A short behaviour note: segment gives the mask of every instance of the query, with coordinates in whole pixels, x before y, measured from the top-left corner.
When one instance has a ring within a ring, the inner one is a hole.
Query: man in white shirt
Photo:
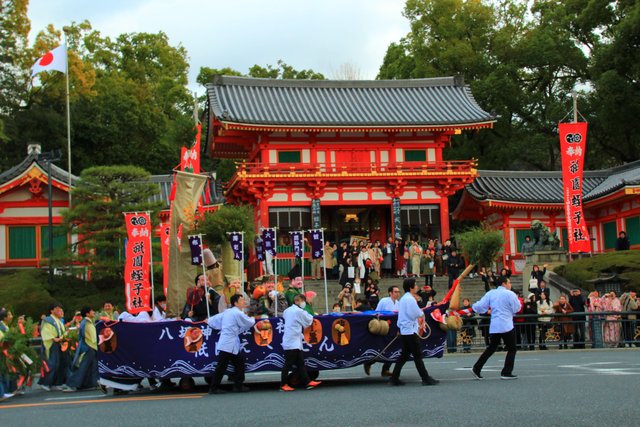
[[[424,311],[418,307],[416,296],[418,288],[415,282],[415,278],[408,278],[403,281],[403,288],[405,293],[398,303],[398,320],[397,324],[400,331],[402,343],[402,351],[400,357],[397,362],[390,380],[391,385],[400,386],[405,384],[399,378],[402,368],[412,354],[414,358],[414,362],[419,373],[422,379],[422,385],[437,385],[439,381],[429,376],[423,362],[423,356],[420,347],[420,343],[418,333],[419,326],[418,319],[425,316]]]
[[[303,294],[299,294],[294,297],[294,304],[288,308],[283,312],[284,324],[284,331],[282,345],[284,352],[285,360],[283,368],[281,372],[281,391],[292,391],[295,389],[288,384],[288,375],[293,365],[296,365],[296,370],[301,383],[309,390],[317,386],[322,382],[316,381],[312,381],[307,374],[304,362],[303,342],[304,338],[303,332],[305,328],[311,325],[313,321],[313,316],[304,310],[306,306],[306,298]]]
[[[398,312],[398,301],[400,297],[400,291],[398,286],[393,285],[388,288],[388,296],[381,299],[378,304],[375,311],[380,312]],[[391,377],[391,370],[392,362],[384,362],[382,367],[381,376],[386,377]],[[365,362],[363,366],[366,375],[370,375],[370,370],[375,361],[371,361],[369,362]]]
[[[236,294],[231,297],[230,302],[234,306],[224,312],[211,317],[207,321],[208,325],[213,328],[221,331],[216,347],[219,353],[217,365],[210,385],[209,394],[220,394],[225,392],[219,388],[222,379],[230,362],[232,362],[234,367],[234,392],[245,392],[250,390],[243,385],[245,377],[244,373],[245,369],[245,361],[241,351],[241,347],[239,335],[245,332],[254,326],[255,320],[247,316],[243,311],[246,303],[244,298],[241,294]]]
[[[489,330],[490,338],[490,343],[473,367],[472,372],[476,379],[482,379],[481,372],[482,368],[487,361],[496,350],[502,340],[507,350],[504,366],[501,373],[501,379],[515,379],[518,377],[512,374],[516,352],[516,335],[513,322],[513,316],[520,311],[521,305],[516,294],[511,291],[511,283],[507,278],[499,287],[486,293],[481,300],[472,305],[473,310],[477,313],[482,314],[487,313],[491,308],[491,317]]]

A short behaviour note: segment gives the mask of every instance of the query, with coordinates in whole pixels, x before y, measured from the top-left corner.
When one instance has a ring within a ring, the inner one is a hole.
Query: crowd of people
[[[593,342],[598,335],[606,347],[640,346],[635,312],[638,311],[637,292],[631,289],[619,296],[614,292],[591,292],[586,299],[578,288],[552,302],[545,278],[547,265],[534,265],[526,299],[511,288],[509,269],[493,272],[483,268],[478,271],[487,292],[482,300],[474,305],[466,297],[462,302],[462,326],[459,332],[447,331],[447,350],[457,351],[459,337],[463,352],[469,352],[479,330],[487,349],[473,369],[478,378],[483,365],[503,341],[508,354],[516,350],[546,350],[551,342],[560,349],[584,347],[588,335]],[[435,239],[429,242],[426,250],[416,242],[389,239],[386,244],[359,242],[349,246],[345,243],[325,250],[324,273],[337,276],[342,287],[332,311],[348,312],[359,311],[397,312],[403,352],[393,371],[391,363],[383,363],[381,375],[390,377],[392,385],[403,385],[399,377],[404,364],[412,354],[424,385],[438,384],[428,373],[421,358],[417,357],[416,326],[423,308],[435,303],[436,292],[433,288],[433,274],[448,274],[450,279],[456,277],[465,264],[449,241],[442,246]],[[305,388],[313,388],[321,383],[310,379],[304,371],[303,330],[313,322],[315,292],[303,292],[302,277],[292,277],[286,290],[271,277],[245,287],[238,278],[230,278],[221,289],[209,288],[205,274],[198,274],[187,292],[185,305],[177,319],[196,322],[205,321],[213,328],[221,331],[218,346],[220,354],[216,371],[212,377],[210,393],[223,393],[219,386],[228,364],[234,364],[234,391],[244,391],[244,362],[239,351],[239,335],[269,317],[282,316],[285,322],[283,343],[285,363],[282,373],[281,390],[290,392],[293,388],[287,381],[290,371],[294,370]],[[42,339],[42,371],[38,382],[43,390],[71,392],[98,388],[107,391],[98,381],[97,354],[101,338],[96,333],[95,321],[154,322],[174,320],[167,315],[166,297],[159,295],[152,308],[134,315],[126,312],[118,313],[112,301],[106,301],[99,312],[85,306],[67,321],[61,304],[53,304],[41,319],[37,333]],[[0,377],[0,396],[8,397],[24,391],[10,374]],[[20,317],[14,326],[11,311],[0,308],[0,342],[10,328],[19,328],[25,317]],[[380,277],[405,276],[403,297],[398,286],[390,286],[382,298],[379,286]],[[510,354],[502,376],[510,379],[513,360]],[[159,383],[152,379],[149,384],[154,388],[173,385],[169,379]],[[71,357],[69,331],[76,331],[77,341],[71,348],[75,351]],[[370,374],[373,361],[364,365],[366,374]],[[495,308],[504,303],[506,312],[498,313]],[[424,276],[426,281],[422,287],[415,280]],[[503,331],[510,322],[514,323],[513,330]]]
[[[339,243],[326,242],[322,259],[312,261],[312,271],[311,276],[316,279],[322,279],[324,274],[329,279],[338,280],[341,285],[356,281],[365,283],[370,276],[374,280],[395,277],[425,277],[425,285],[433,285],[433,277],[445,275],[451,277],[449,286],[465,267],[465,261],[457,249],[453,240],[446,240],[443,244],[437,239],[428,239],[425,244],[415,240],[389,237],[386,243],[382,243],[378,240],[370,241],[353,239],[351,243],[344,241]],[[265,271],[271,270],[265,266]]]

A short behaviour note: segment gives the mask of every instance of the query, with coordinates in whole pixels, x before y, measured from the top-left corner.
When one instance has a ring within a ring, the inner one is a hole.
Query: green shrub
[[[47,270],[29,269],[22,270],[6,270],[0,273],[0,306],[10,307],[15,315],[23,315],[39,321],[41,314],[47,313],[48,306],[54,302],[59,302],[65,310],[65,318],[69,318],[84,306],[89,306],[97,310],[101,308],[106,300],[112,301],[121,311],[124,307],[124,284],[115,282],[111,279],[104,279],[88,282],[72,276],[55,276],[52,284],[48,284],[48,274]]]
[[[476,227],[456,235],[456,240],[460,246],[460,248],[469,262],[481,267],[489,267],[498,254],[503,250],[504,240],[502,233],[498,231],[490,230],[480,227]]]
[[[577,286],[589,290],[593,290],[594,286],[588,281],[596,278],[602,274],[617,274],[622,278],[628,280],[628,286],[637,288],[640,287],[640,251],[622,251],[606,253],[589,258],[578,259],[555,268],[554,272],[558,274]]]

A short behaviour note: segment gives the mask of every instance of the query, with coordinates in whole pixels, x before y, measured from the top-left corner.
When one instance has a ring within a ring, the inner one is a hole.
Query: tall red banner
[[[134,314],[152,310],[150,274],[151,258],[151,235],[152,227],[150,218],[148,213],[125,213],[125,221],[128,238],[126,249],[126,257],[124,274],[126,303],[126,308],[129,313]]]
[[[163,270],[163,285],[164,295],[166,296],[167,294],[169,278],[168,270],[169,266],[169,261],[170,231],[170,223],[163,223],[160,227],[161,250]]]
[[[586,147],[587,123],[578,122],[576,123],[559,123],[559,130],[561,146],[564,204],[569,246],[569,253],[591,252],[591,245],[586,223],[583,213],[582,204],[583,182],[583,166]]]
[[[190,149],[183,149],[182,154],[182,171],[186,171],[191,173],[198,174],[200,173],[200,151],[201,141],[202,125],[198,124],[196,127],[196,135],[194,143]]]

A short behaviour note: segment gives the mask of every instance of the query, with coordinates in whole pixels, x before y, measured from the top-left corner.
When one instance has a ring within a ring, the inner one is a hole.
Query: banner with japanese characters
[[[291,242],[293,253],[296,258],[303,258],[304,249],[303,244],[304,246],[303,232],[299,231],[289,232],[291,238]]]
[[[254,245],[256,257],[257,260],[261,262],[265,260],[264,253],[264,247],[262,238],[258,235],[257,234],[254,240]]]
[[[275,256],[277,252],[276,247],[275,236],[275,232],[273,228],[266,228],[262,230],[262,234],[263,248],[264,253],[269,252],[273,256]]]
[[[200,235],[192,235],[188,237],[191,254],[191,265],[202,265],[203,263],[202,244],[202,240]]]
[[[559,123],[561,150],[563,185],[564,202],[569,248],[569,253],[591,252],[590,240],[582,207],[583,179],[583,167],[586,150],[587,122],[577,122],[575,123]]]
[[[152,309],[151,296],[150,268],[151,262],[151,235],[152,227],[150,218],[148,213],[125,213],[125,221],[128,238],[126,248],[126,257],[124,274],[126,303],[126,309],[130,314],[135,314]]]
[[[239,261],[243,259],[243,236],[242,232],[231,232],[227,234],[230,244],[232,250],[234,255],[234,259]]]
[[[323,258],[323,246],[324,246],[322,230],[310,230],[309,233],[311,244],[311,255],[312,259],[318,259]]]
[[[168,271],[169,265],[170,228],[170,223],[164,223],[160,225],[160,236],[161,250],[163,270],[163,288],[165,297],[167,294],[169,279]]]
[[[168,378],[210,376],[216,367],[219,355],[217,344],[221,333],[211,328],[206,322],[193,323],[179,320],[167,322],[137,323],[124,321],[118,322],[98,322],[98,368],[101,379],[119,383],[131,380],[137,385],[141,378]],[[399,333],[397,322],[398,317],[396,313],[370,311],[356,314],[343,313],[315,316],[312,324],[303,330],[304,338],[305,366],[310,370],[342,369],[360,365],[376,358],[381,362],[396,362],[400,356],[403,342],[395,338]],[[267,371],[281,371],[285,360],[283,347],[284,321],[282,317],[260,319],[255,327],[240,335],[240,350],[245,360],[246,372]],[[442,357],[445,344],[445,333],[431,314],[436,308],[447,309],[447,304],[425,308],[425,327],[420,329],[419,345],[422,357]],[[389,323],[389,331],[385,336],[369,333],[369,322],[376,318]]]

